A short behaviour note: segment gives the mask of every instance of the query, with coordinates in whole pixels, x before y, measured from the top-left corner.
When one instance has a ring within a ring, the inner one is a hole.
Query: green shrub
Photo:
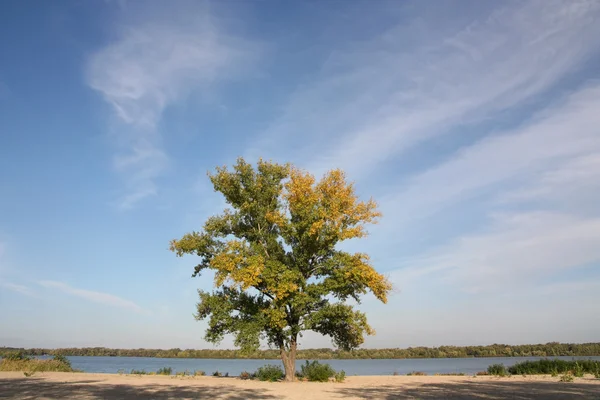
[[[515,364],[507,369],[512,375],[523,374],[531,375],[538,374],[551,374],[555,373],[559,374],[563,374],[571,371],[579,373],[593,373],[600,368],[600,361],[588,360],[572,360],[572,361],[556,359],[543,359],[535,361],[527,361]]]
[[[144,369],[140,370],[132,369],[130,372],[130,374],[135,375],[146,375],[147,373]]]
[[[204,376],[206,375],[205,371],[199,370],[195,370],[194,372],[194,376]]]
[[[487,371],[489,375],[499,376],[503,377],[508,375],[508,373],[506,367],[502,364],[493,364],[488,367]]]
[[[212,375],[212,376],[217,377],[221,377],[222,375],[222,373],[217,370],[218,371],[213,372]]]
[[[244,371],[239,374],[240,379],[245,380],[252,379],[252,374],[246,371]]]
[[[170,367],[162,367],[164,368],[160,368],[157,372],[158,375],[172,375],[172,368]]]
[[[341,383],[345,381],[346,375],[346,374],[344,370],[340,370],[342,371],[337,372],[334,376],[336,382]]]
[[[573,382],[574,380],[574,379],[573,375],[569,372],[568,372],[564,374],[563,374],[560,379],[560,382]]]
[[[598,371],[597,369],[594,373],[594,377],[597,379],[600,379],[600,368]]]
[[[306,360],[305,364],[301,366],[301,375],[305,377],[308,381],[315,382],[327,382],[331,378],[335,376],[336,372],[329,364],[322,364],[315,360],[311,362]]]
[[[281,367],[276,365],[269,365],[271,364],[258,368],[254,375],[261,381],[269,381],[274,382],[280,380],[285,376],[283,371]]]
[[[426,376],[427,374],[427,373],[420,371],[413,371],[408,373],[407,372],[407,376]]]

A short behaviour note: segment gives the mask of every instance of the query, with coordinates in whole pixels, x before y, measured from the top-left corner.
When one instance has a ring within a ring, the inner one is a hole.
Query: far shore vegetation
[[[467,346],[413,347],[402,349],[398,348],[378,349],[357,349],[350,351],[336,350],[327,348],[298,350],[297,359],[405,359],[428,358],[458,358],[481,357],[519,357],[600,356],[600,343],[586,343],[578,344],[553,342],[544,344],[516,345],[495,344],[484,346]],[[29,356],[56,355],[69,356],[96,356],[129,357],[184,358],[215,359],[280,359],[279,350],[272,349],[249,352],[245,352],[238,350],[196,349],[114,349],[102,347],[48,349],[44,348],[24,348],[0,347],[0,356],[5,357],[14,353],[20,353]]]

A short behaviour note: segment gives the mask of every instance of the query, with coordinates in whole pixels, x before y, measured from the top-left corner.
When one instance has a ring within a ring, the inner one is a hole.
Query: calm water
[[[120,369],[128,372],[133,369],[154,372],[163,367],[171,367],[173,372],[201,370],[205,371],[208,375],[217,370],[223,373],[227,372],[231,375],[237,375],[243,371],[254,372],[258,367],[268,364],[282,365],[279,360],[245,359],[188,359],[166,358],[128,357],[99,357],[73,356],[69,358],[74,368],[87,372],[104,373],[117,373]],[[541,357],[514,357],[512,358],[463,358],[441,359],[385,359],[337,360],[323,360],[337,370],[344,370],[349,375],[390,375],[394,373],[403,374],[413,371],[422,371],[430,374],[439,373],[462,372],[466,374],[473,374],[479,371],[486,370],[489,365],[499,363],[509,366],[525,360],[539,360]],[[600,361],[600,357],[552,357],[566,360],[579,359],[591,359]],[[305,360],[297,360],[298,368]]]

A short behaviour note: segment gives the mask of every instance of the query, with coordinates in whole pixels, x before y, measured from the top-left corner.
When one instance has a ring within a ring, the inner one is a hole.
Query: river
[[[73,368],[86,372],[103,373],[116,373],[121,370],[128,373],[133,369],[154,372],[163,367],[171,367],[174,373],[179,372],[201,370],[209,375],[216,371],[237,375],[243,371],[254,372],[257,368],[266,364],[282,365],[281,361],[277,360],[249,359],[210,359],[129,357],[111,357],[71,356],[67,358],[72,362]],[[501,358],[447,358],[425,359],[359,359],[343,360],[333,359],[320,361],[331,364],[334,369],[345,371],[347,375],[391,375],[395,373],[403,375],[413,371],[421,371],[431,375],[437,373],[458,373],[473,374],[477,372],[486,370],[489,365],[501,363],[508,367],[518,362],[529,360],[538,360],[544,357],[503,357]],[[580,359],[591,359],[600,361],[600,356],[594,357],[570,357],[548,357],[567,360]],[[305,360],[297,360],[298,368]]]

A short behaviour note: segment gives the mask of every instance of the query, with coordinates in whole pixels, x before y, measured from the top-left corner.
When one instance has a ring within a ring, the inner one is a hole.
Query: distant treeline
[[[327,348],[298,350],[298,359],[377,359],[444,358],[491,357],[515,357],[530,356],[543,357],[566,356],[600,356],[600,343],[592,343],[574,344],[553,342],[548,344],[516,345],[495,344],[484,346],[469,346],[413,347],[402,349],[398,348],[378,349],[359,349],[351,351],[334,350]],[[15,352],[22,352],[28,355],[35,355],[98,356],[133,357],[190,358],[235,359],[280,359],[279,350],[261,350],[247,354],[237,350],[228,350],[206,349],[201,350],[187,349],[183,350],[178,348],[170,349],[113,349],[101,347],[85,348],[64,348],[52,349],[34,348],[28,349],[20,348],[0,347],[0,355]]]

